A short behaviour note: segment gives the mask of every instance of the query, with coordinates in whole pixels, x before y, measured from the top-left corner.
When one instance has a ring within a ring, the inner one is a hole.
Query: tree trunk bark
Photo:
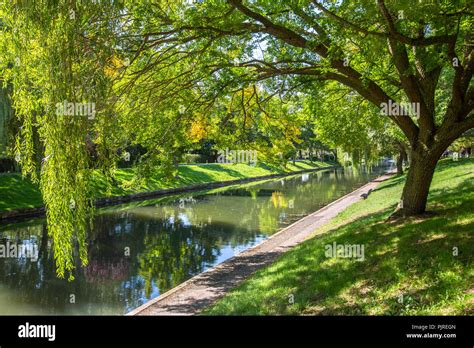
[[[331,152],[333,152],[334,158],[334,162],[338,162],[337,151],[337,149],[335,149]]]
[[[403,158],[401,152],[400,152],[397,158],[397,164],[396,162],[397,168],[397,174],[401,175],[402,173],[403,175]]]
[[[399,146],[399,154],[397,158],[397,173],[399,174],[403,174],[403,166],[404,160],[405,162],[407,158],[407,154],[403,146]]]
[[[179,177],[179,163],[178,156],[174,155],[173,158],[173,166],[176,172],[175,176],[173,177],[176,179],[180,178]]]
[[[393,215],[396,216],[409,216],[423,214],[426,209],[427,198],[437,162],[438,160],[438,156],[432,155],[429,156],[413,153],[410,166],[399,206]]]

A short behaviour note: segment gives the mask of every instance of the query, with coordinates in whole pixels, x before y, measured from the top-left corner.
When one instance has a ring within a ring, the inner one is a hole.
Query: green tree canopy
[[[222,122],[216,121],[216,110],[228,110],[218,116],[239,119],[240,131],[234,134],[242,139],[258,139],[262,145],[266,136],[270,138],[273,148],[283,149],[295,133],[292,129],[291,111],[268,113],[278,102],[317,95],[317,88],[331,94],[332,81],[349,89],[361,97],[365,109],[370,102],[376,109],[388,104],[407,102],[417,106],[417,117],[392,112],[386,116],[403,134],[409,146],[412,159],[399,211],[402,216],[423,213],[436,162],[447,147],[464,132],[474,127],[474,87],[471,81],[474,67],[474,52],[472,38],[473,14],[471,1],[423,0],[294,0],[280,1],[258,0],[211,0],[207,1],[169,0],[97,1],[33,0],[5,2],[1,7],[0,66],[4,80],[13,84],[13,107],[23,125],[16,148],[24,171],[34,177],[39,168],[42,189],[48,211],[48,223],[53,236],[60,276],[73,267],[71,240],[75,237],[83,245],[86,217],[90,209],[88,190],[89,163],[84,140],[92,135],[99,148],[101,165],[106,169],[113,166],[115,150],[125,141],[136,138],[150,147],[148,158],[170,163],[178,156],[188,130],[197,117],[202,124],[224,129]],[[65,100],[76,103],[97,103],[95,119],[58,117],[53,106]],[[40,168],[34,163],[33,128],[38,128],[44,149],[44,160]],[[259,122],[248,123],[252,107],[262,120],[267,114],[278,118],[266,128]],[[282,127],[286,130],[280,138],[275,136]],[[257,86],[254,96],[250,86]],[[338,102],[335,94],[332,103]]]

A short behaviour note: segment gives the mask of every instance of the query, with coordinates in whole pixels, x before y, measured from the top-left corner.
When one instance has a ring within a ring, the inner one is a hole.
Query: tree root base
[[[409,218],[429,218],[433,216],[437,215],[436,212],[432,211],[425,211],[421,213],[412,213],[408,212],[405,210],[398,207],[397,207],[393,213],[387,218],[387,221],[394,221]]]

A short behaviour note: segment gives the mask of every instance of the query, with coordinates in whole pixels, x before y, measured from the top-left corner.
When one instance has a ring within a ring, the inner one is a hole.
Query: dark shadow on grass
[[[388,188],[396,186],[405,181],[406,177],[405,175],[398,175],[390,179],[390,183],[388,183],[384,184],[377,188],[372,191],[374,192],[379,191]]]
[[[442,303],[444,308],[449,308],[451,302],[468,289],[469,265],[472,260],[474,222],[472,218],[466,223],[459,223],[459,219],[471,217],[474,204],[474,183],[467,181],[455,188],[447,190],[436,190],[431,192],[429,204],[443,203],[442,208],[435,209],[435,216],[401,219],[388,223],[383,221],[391,211],[391,207],[380,212],[368,215],[357,220],[339,227],[301,245],[288,254],[282,256],[274,270],[266,270],[263,276],[265,281],[260,293],[266,289],[290,289],[301,312],[305,314],[332,315],[364,315],[373,314],[375,300],[378,312],[387,315],[399,315],[410,314],[415,308],[419,310]],[[338,244],[365,245],[365,261],[345,260],[333,263],[325,255],[325,246],[334,242]],[[264,304],[246,303],[248,307],[242,306],[242,312],[236,309],[239,314],[246,314],[248,310],[258,312],[260,304],[264,306],[264,313],[291,313],[287,300],[264,297]],[[415,281],[423,279],[427,285],[421,288],[416,288]],[[380,296],[381,293],[392,294],[398,285],[400,289],[396,295]],[[458,256],[453,255],[453,247],[460,251]],[[444,167],[453,167],[451,163]],[[251,287],[260,286],[253,283]],[[402,301],[399,295],[403,295]]]

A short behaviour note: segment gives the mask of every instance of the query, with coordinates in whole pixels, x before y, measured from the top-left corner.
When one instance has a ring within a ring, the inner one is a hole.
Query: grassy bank
[[[285,254],[274,264],[258,272],[207,310],[204,314],[239,315],[292,314],[325,315],[474,315],[474,270],[472,257],[474,249],[474,159],[455,162],[446,159],[438,165],[430,191],[428,210],[434,212],[434,216],[389,222],[385,221],[398,203],[405,176],[396,176],[383,183],[368,198],[351,206],[321,229],[315,232],[315,236]],[[338,244],[364,245],[364,260],[325,257],[325,246],[334,242]]]
[[[187,165],[179,167],[179,177],[171,182],[166,180],[158,174],[152,177],[145,183],[139,187],[129,187],[128,183],[133,177],[133,171],[129,169],[119,169],[115,174],[117,182],[113,185],[108,185],[105,177],[98,172],[94,173],[93,189],[95,197],[118,196],[149,191],[186,186],[196,184],[256,177],[280,173],[291,172],[330,166],[335,164],[317,161],[313,162],[302,161],[294,163],[289,163],[285,169],[267,166],[263,164],[252,166],[245,164],[221,164]],[[43,205],[41,194],[37,186],[17,174],[0,174],[0,211],[7,211],[16,209],[38,207]]]

